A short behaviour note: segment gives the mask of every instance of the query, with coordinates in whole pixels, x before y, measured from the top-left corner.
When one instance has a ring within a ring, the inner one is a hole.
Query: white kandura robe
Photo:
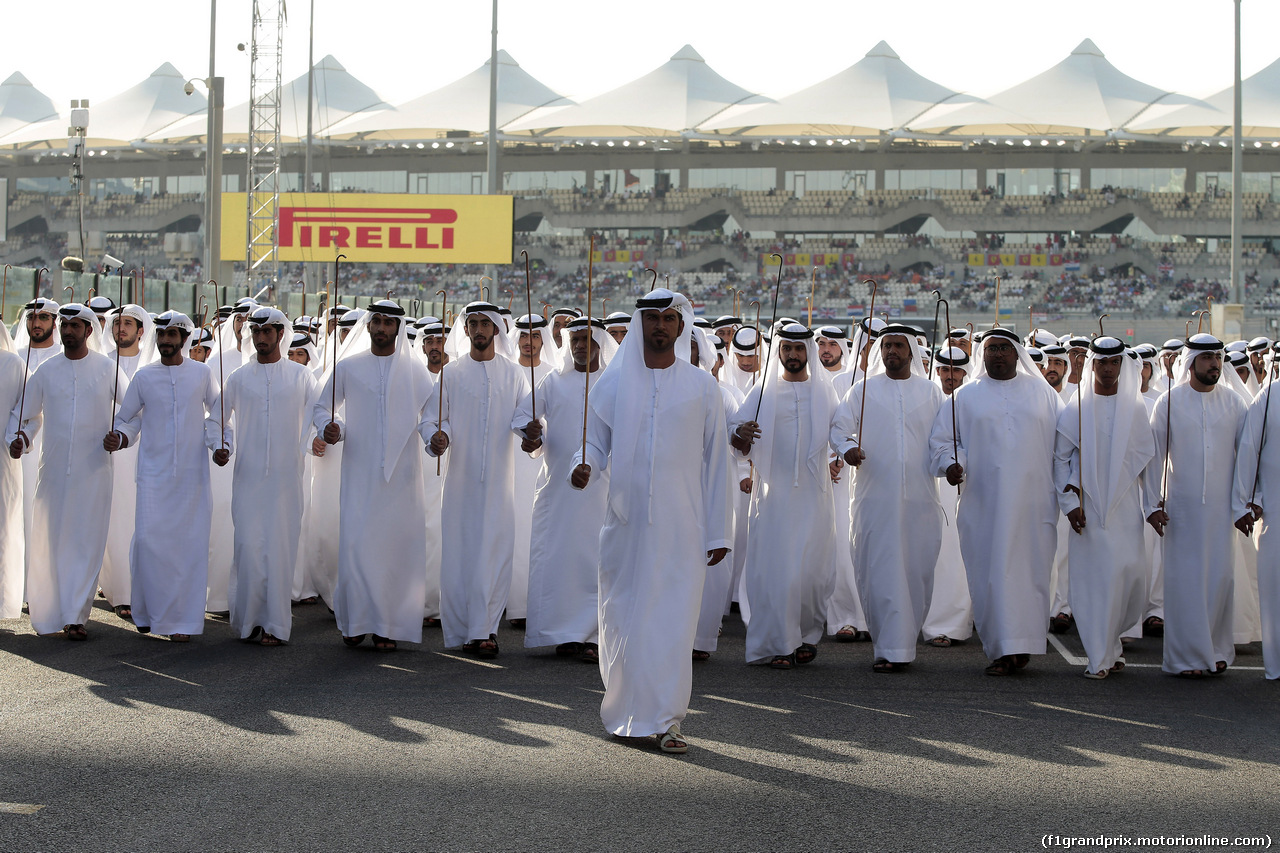
[[[976,627],[988,657],[994,659],[1007,655],[1045,653],[1047,643],[1045,617],[1049,604],[1051,562],[1056,545],[1058,509],[1053,479],[1053,453],[1057,420],[1062,404],[1040,377],[1020,373],[1006,381],[984,376],[960,386],[937,413],[930,441],[934,474],[943,476],[953,460],[951,408],[955,408],[959,437],[959,463],[964,467],[966,482],[959,505],[957,522],[962,554],[967,571]]]
[[[312,431],[311,418],[319,389],[310,369],[285,359],[263,365],[255,357],[227,377],[221,400],[229,418],[234,415],[236,426],[236,449],[228,468],[233,468],[233,558],[228,589],[231,628],[244,640],[258,627],[286,642],[290,637],[293,580],[302,528],[305,457]]]
[[[424,460],[424,495],[426,511],[426,527],[428,548],[425,568],[426,588],[426,597],[424,605],[424,618],[440,619],[441,613],[442,514],[443,494],[449,468],[447,452],[444,457]],[[428,371],[433,390],[438,381],[439,374]]]
[[[733,535],[734,549],[729,556],[718,564],[707,568],[694,644],[695,651],[716,652],[724,616],[729,613],[737,591],[734,587],[736,558],[747,553],[746,537],[748,524],[749,496],[741,492],[739,483],[752,475],[751,463],[737,454],[730,447],[730,468],[733,478],[731,493],[735,499],[735,525]],[[729,385],[719,383],[727,423],[732,420],[744,400],[741,392]],[[745,602],[747,597],[743,594],[739,600],[743,602],[744,624],[749,616],[749,606]],[[739,523],[736,509],[738,495],[743,498],[742,516]],[[742,530],[737,530],[740,522]]]
[[[378,356],[367,350],[341,359],[313,406],[312,423],[318,433],[330,422],[332,394],[346,413],[346,423],[340,423],[342,453],[337,582],[332,603],[339,629],[344,637],[372,634],[395,641],[421,643],[423,601],[426,593],[423,569],[427,548],[424,515],[423,456],[415,437],[430,388],[426,367],[411,357],[407,359],[412,395],[407,402],[420,420],[409,431],[388,433],[395,426],[387,422],[388,389],[394,356]],[[392,466],[390,473],[383,469],[388,447]]]
[[[691,693],[693,648],[708,551],[731,547],[731,477],[723,399],[711,374],[679,359],[670,368],[646,370],[640,387],[620,387],[615,373],[606,372],[591,400],[586,461],[594,472],[614,464],[604,525],[600,533],[600,666],[605,693],[600,709],[605,730],[620,736],[646,736],[666,731],[685,718]],[[605,420],[602,412],[612,418],[619,395],[630,395],[641,412],[633,458],[626,460],[633,476],[618,478],[620,460],[610,457],[618,425]]]
[[[21,463],[23,470],[23,509],[24,531],[28,541],[30,536],[35,493],[38,481],[42,436],[37,435],[34,439],[29,453],[24,454]],[[53,346],[31,349],[28,357],[28,347],[21,348],[16,353],[26,366],[28,379],[44,362],[63,353],[56,328],[53,333]],[[30,565],[30,553],[28,548],[27,565]]]
[[[1096,458],[1099,495],[1086,481],[1083,533],[1068,532],[1070,598],[1074,605],[1075,624],[1088,659],[1088,672],[1106,671],[1123,658],[1122,633],[1141,619],[1146,606],[1148,557],[1142,532],[1146,525],[1140,476],[1156,450],[1145,405],[1138,399],[1121,400],[1118,394],[1110,396],[1091,395],[1083,414],[1084,442],[1093,442],[1089,455]],[[1081,506],[1079,497],[1065,486],[1081,484],[1080,423],[1079,398],[1075,397],[1060,415],[1055,451],[1055,479],[1060,507],[1064,515]],[[1116,446],[1118,418],[1132,418],[1125,435],[1125,447]]]
[[[205,365],[186,359],[173,367],[156,362],[138,369],[122,398],[117,427],[138,448],[135,530],[131,548],[132,582],[131,605],[134,624],[162,635],[203,633],[211,507],[209,479],[209,451],[219,446],[219,431],[216,416],[206,421],[206,413],[216,407],[216,380]]]
[[[972,603],[968,589],[967,576],[961,552],[956,517],[957,491],[944,480],[938,480],[937,487],[944,519],[939,556],[935,567],[933,592],[921,632],[922,637],[927,640],[943,637],[960,641],[969,639],[973,632],[973,620]]]
[[[821,638],[825,621],[824,606],[833,586],[836,539],[829,467],[829,450],[824,440],[811,455],[815,432],[827,437],[836,402],[834,392],[815,385],[817,378],[796,382],[776,379],[764,387],[775,400],[772,423],[760,423],[762,434],[756,443],[770,443],[766,461],[754,443],[748,458],[759,460],[752,494],[747,562],[743,573],[748,599],[752,604],[746,637],[745,658],[748,663],[791,655],[804,643],[813,644]],[[731,431],[754,416],[761,386],[749,393],[730,426]],[[762,418],[767,420],[767,407],[763,407]],[[825,391],[825,398],[812,399]]]
[[[10,458],[6,448],[0,455],[0,619],[20,618],[24,591],[26,538],[24,534],[23,485],[23,461]],[[13,354],[0,349],[0,416],[16,419],[25,369],[22,360]],[[12,441],[12,427],[17,424],[10,424],[5,444]]]
[[[1069,592],[1070,581],[1069,576],[1070,569],[1068,548],[1069,536],[1073,533],[1066,517],[1060,514],[1057,519],[1057,543],[1052,564],[1050,604],[1046,617],[1051,618],[1060,613],[1072,615]],[[1064,381],[1062,389],[1059,393],[1065,405],[1076,398],[1077,385]]]
[[[29,563],[26,592],[33,629],[40,634],[56,633],[69,624],[86,624],[91,610],[106,544],[112,493],[112,457],[101,446],[113,408],[113,392],[117,371],[113,360],[92,350],[76,361],[59,356],[46,360],[28,381],[22,430],[31,438],[43,435],[38,484],[35,491],[31,534],[27,544]],[[120,389],[127,388],[128,381],[121,378]]]
[[[1233,489],[1232,514],[1237,520],[1248,511],[1247,504],[1252,503],[1262,508],[1263,514],[1254,527],[1258,544],[1258,567],[1257,580],[1259,593],[1264,674],[1270,680],[1280,679],[1280,533],[1271,523],[1280,513],[1280,400],[1267,401],[1268,395],[1275,392],[1264,390],[1250,406],[1241,433],[1236,460]]]
[[[544,424],[543,443],[535,458],[541,464],[532,511],[532,534],[529,555],[528,606],[524,646],[531,648],[572,643],[599,643],[599,579],[600,531],[604,523],[609,477],[607,469],[595,469],[585,490],[572,489],[568,481],[581,445],[586,376],[574,369],[566,373],[551,372],[542,379],[536,389],[537,410]],[[526,393],[513,419],[512,429],[520,429],[532,419],[532,397]],[[590,375],[593,388],[600,376],[599,369]]]
[[[867,457],[856,470],[857,496],[853,506],[850,538],[856,582],[872,636],[875,659],[908,663],[916,658],[916,646],[933,593],[934,572],[941,546],[943,519],[936,479],[931,469],[929,440],[937,413],[945,397],[939,385],[917,375],[900,381],[880,373],[852,387],[842,402],[831,426],[831,444],[841,456],[860,442]],[[858,422],[865,393],[865,428]]]
[[[129,605],[132,591],[132,574],[130,564],[130,555],[135,522],[137,491],[136,479],[138,447],[132,444],[112,454],[113,487],[106,549],[99,578],[99,585],[108,604],[113,607]],[[140,366],[141,355],[126,356],[119,355],[119,368],[124,378],[131,380]],[[122,383],[117,400],[121,398],[127,385]]]
[[[521,438],[517,435],[514,439],[513,462],[513,549],[512,570],[506,604],[506,615],[509,620],[527,617],[530,567],[530,549],[534,497],[543,462],[520,450]],[[533,368],[534,382],[540,382],[552,371],[552,367],[544,361]],[[530,372],[528,367],[521,367],[527,381]]]
[[[514,446],[510,430],[518,402],[528,390],[528,370],[497,354],[488,361],[475,361],[468,353],[449,363],[443,370],[441,382],[432,389],[423,434],[428,441],[438,428],[449,436],[449,473],[444,486],[442,517],[441,619],[446,649],[496,634],[509,591],[514,549]],[[441,391],[443,387],[443,423],[439,424]]]
[[[223,467],[215,466],[210,459],[210,482],[212,502],[209,568],[208,573],[206,611],[219,614],[229,610],[229,585],[232,568],[234,545],[232,512],[233,490],[233,466],[229,464]],[[243,364],[243,354],[232,348],[224,353],[212,351],[206,363],[218,386]],[[225,417],[228,434],[236,427],[234,420],[228,412]],[[211,414],[218,420],[220,435],[223,414],[218,410]]]
[[[1232,611],[1234,588],[1234,539],[1240,535],[1233,527],[1231,500],[1237,440],[1247,410],[1242,398],[1231,389],[1218,384],[1209,392],[1199,392],[1184,382],[1159,399],[1150,420],[1156,440],[1157,464],[1147,467],[1144,514],[1154,513],[1161,495],[1161,471],[1166,445],[1166,417],[1171,418],[1166,511],[1170,519],[1164,535],[1164,592],[1165,614],[1163,670],[1172,673],[1193,670],[1213,671],[1217,661],[1234,662]]]

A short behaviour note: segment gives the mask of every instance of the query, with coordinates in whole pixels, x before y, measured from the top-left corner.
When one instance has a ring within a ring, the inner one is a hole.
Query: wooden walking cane
[[[864,375],[858,424],[858,448],[861,452],[864,443],[863,439],[865,430],[863,419],[865,411],[867,374],[864,368]],[[875,301],[879,283],[874,279],[866,279],[863,283],[871,283],[872,289],[870,307],[867,316],[867,335],[870,340],[871,326],[871,320],[874,315]]]
[[[582,436],[582,460],[587,460],[587,426],[588,422],[591,367],[591,348],[593,341],[591,325],[593,274],[591,259],[594,255],[594,234],[591,238],[591,252],[589,256],[586,318],[587,322],[587,364],[584,373],[584,402]],[[536,418],[536,408],[532,411]]]
[[[32,347],[29,340],[25,360],[25,366],[23,380],[20,397],[20,403],[17,422],[20,430],[23,418],[23,412],[25,401],[25,390],[30,373],[29,366]],[[48,268],[41,268],[39,272],[44,273],[48,272]],[[40,280],[39,273],[36,281]]]

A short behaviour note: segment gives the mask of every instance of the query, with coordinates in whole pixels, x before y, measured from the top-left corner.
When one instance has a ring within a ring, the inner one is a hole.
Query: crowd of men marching
[[[1268,377],[1278,350],[1266,337],[1227,345],[1208,334],[1131,348],[1114,338],[953,330],[935,352],[916,328],[866,319],[851,332],[782,319],[761,330],[732,317],[696,319],[686,297],[660,288],[638,300],[635,311],[589,320],[572,309],[520,317],[487,302],[469,303],[452,322],[410,317],[392,300],[295,319],[246,298],[221,309],[207,328],[176,310],[157,315],[101,297],[63,306],[42,297],[26,305],[12,334],[0,323],[0,407],[9,413],[0,477],[0,618],[17,619],[25,602],[35,632],[84,641],[95,594],[140,631],[184,642],[201,633],[206,612],[225,612],[239,638],[273,647],[289,641],[292,604],[325,602],[346,644],[390,651],[439,624],[446,648],[494,658],[502,618],[525,630],[525,643],[598,664],[606,687],[600,715],[618,737],[656,737],[664,752],[681,752],[694,662],[712,656],[725,614],[738,608],[746,625],[746,661],[785,670],[813,661],[820,638],[870,642],[875,673],[905,672],[921,641],[943,648],[979,633],[991,676],[1014,676],[1046,649],[1047,631],[1079,630],[1092,680],[1123,670],[1126,641],[1162,635],[1165,672],[1191,678],[1222,674],[1234,661],[1234,644],[1262,640],[1267,678],[1280,678],[1280,552],[1265,510],[1280,505],[1280,459]]]

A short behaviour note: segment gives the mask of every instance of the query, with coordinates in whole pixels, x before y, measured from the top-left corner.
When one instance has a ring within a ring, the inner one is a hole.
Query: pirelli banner
[[[278,258],[284,262],[332,262],[337,252],[346,255],[346,262],[510,264],[513,258],[514,201],[512,196],[336,193],[282,193],[279,197],[278,220],[279,225]],[[225,259],[244,258],[247,253],[247,210],[245,193],[223,193],[222,202],[221,253]]]

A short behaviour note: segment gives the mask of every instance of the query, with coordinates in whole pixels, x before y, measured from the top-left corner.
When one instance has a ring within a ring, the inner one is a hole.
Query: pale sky
[[[882,38],[918,73],[954,89],[987,96],[1033,76],[1064,58],[1083,38],[1091,38],[1121,71],[1155,86],[1196,96],[1209,95],[1231,84],[1233,2],[1224,0],[1028,0],[986,5],[943,0],[793,0],[786,2],[703,0],[500,0],[499,45],[540,81],[577,101],[598,94],[654,70],[686,43],[692,44],[716,71],[746,89],[777,97],[810,85],[855,63]],[[208,68],[209,4],[204,0],[49,1],[11,0],[5,4],[6,42],[0,65],[0,79],[20,70],[63,111],[72,97],[99,102],[141,81],[166,60],[190,77],[205,77]],[[490,0],[315,0],[317,61],[328,53],[393,105],[446,84],[482,65],[489,56]],[[217,72],[225,77],[228,106],[248,100],[248,54],[236,51],[236,42],[251,40],[251,0],[222,0],[218,4]],[[1280,57],[1273,34],[1280,31],[1280,1],[1244,0],[1243,72],[1246,77]],[[308,0],[291,0],[285,36],[284,83],[306,72]],[[87,48],[78,51],[63,47],[72,31]]]

